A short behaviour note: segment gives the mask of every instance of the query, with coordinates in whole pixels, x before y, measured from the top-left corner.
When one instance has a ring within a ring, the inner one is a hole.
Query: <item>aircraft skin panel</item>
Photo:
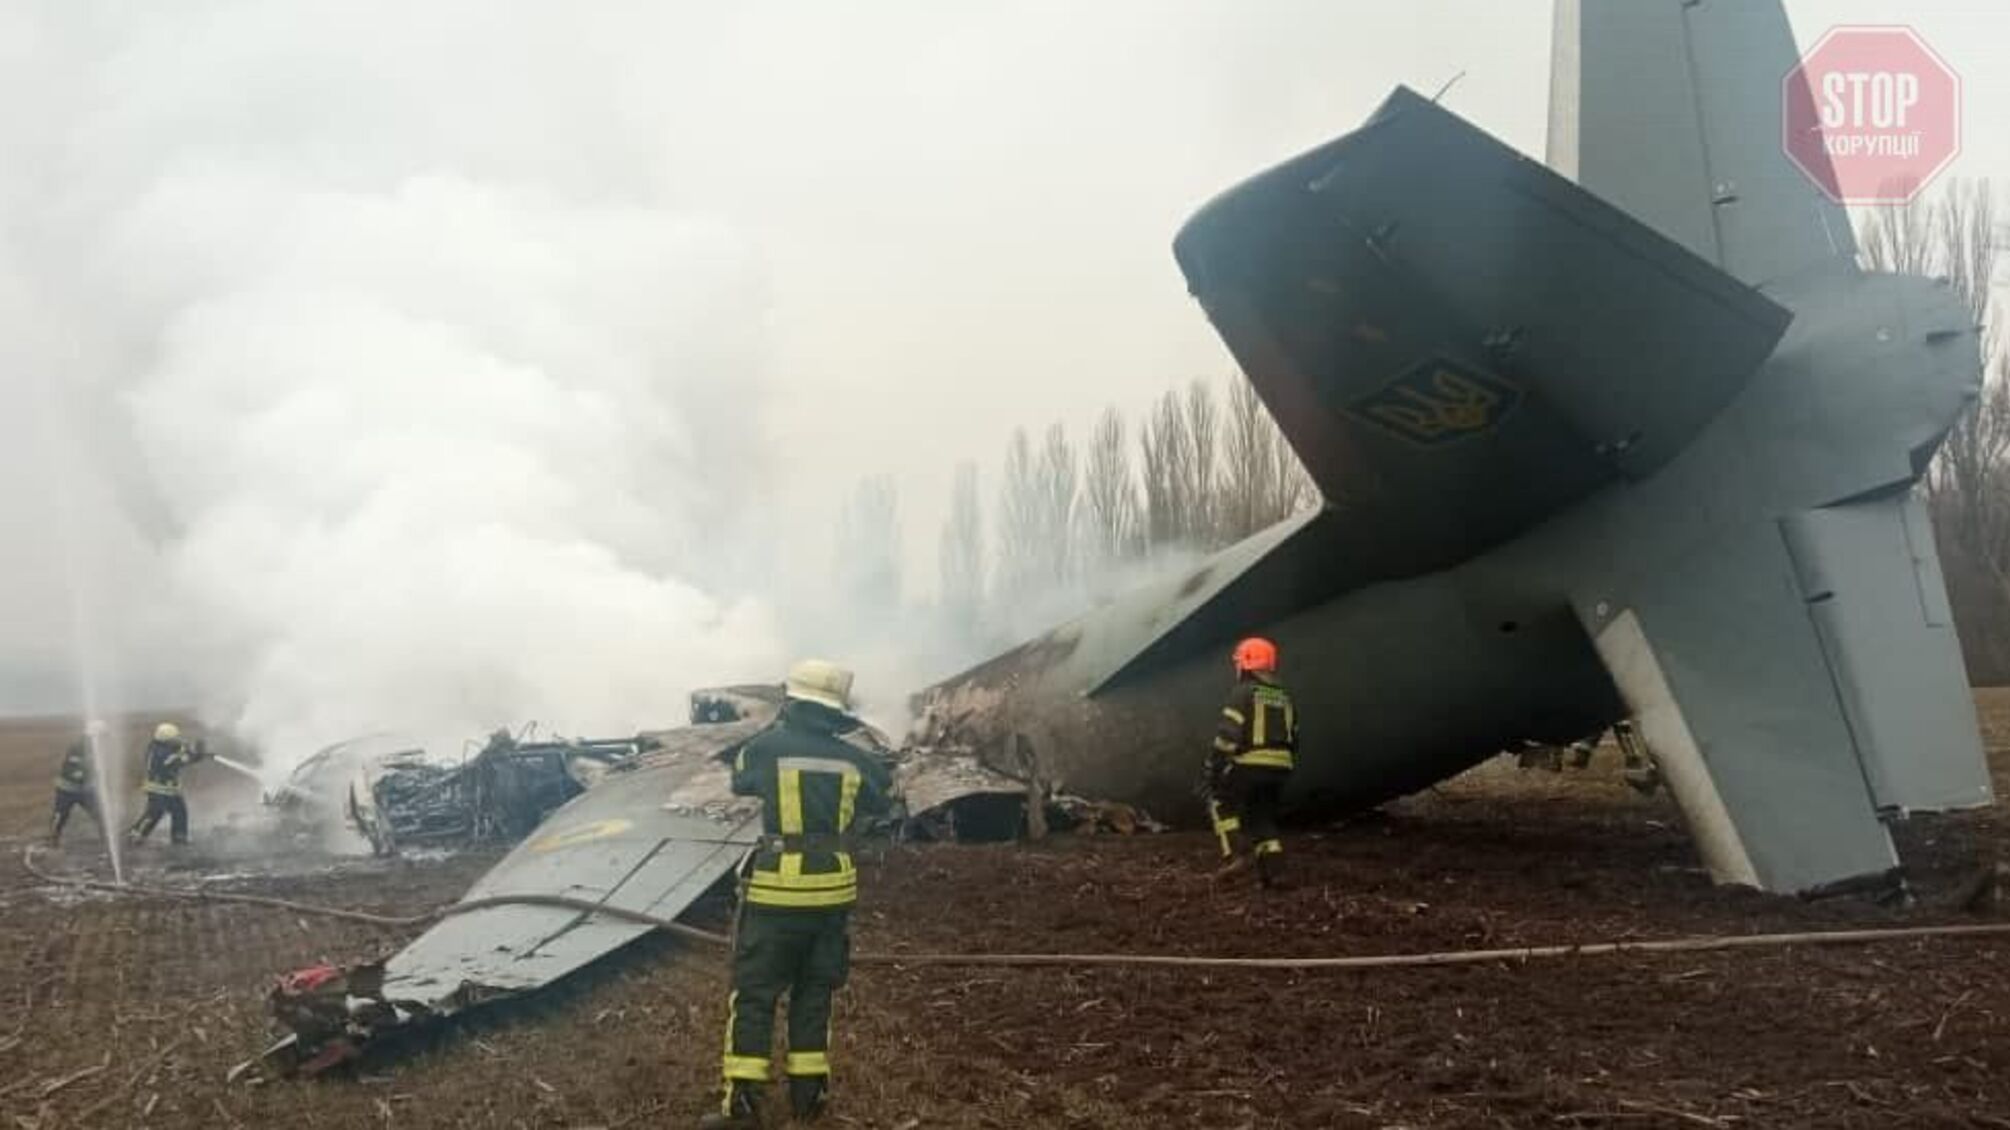
[[[1993,795],[1928,517],[1916,493],[1908,492],[1791,515],[1783,524],[1803,589],[1878,807],[1902,812],[1943,810],[1990,804]]]
[[[1360,130],[1283,164],[1221,195],[1187,223],[1175,241],[1175,254],[1192,288],[1327,498],[1360,536],[1350,539],[1357,584],[1412,576],[1458,564],[1538,523],[1617,479],[1646,477],[1678,453],[1737,394],[1778,343],[1792,318],[1787,310],[1411,90],[1398,89]]]
[[[759,834],[758,810],[727,795],[725,770],[714,758],[744,740],[753,728],[732,724],[690,728],[673,756],[653,755],[645,768],[615,773],[556,812],[469,891],[464,901],[514,894],[562,895],[672,918],[734,868]],[[647,927],[548,906],[497,906],[446,918],[388,961],[386,968],[386,996],[417,1001],[441,1013],[497,994],[535,988],[567,974],[647,932]]]
[[[1854,262],[1855,243],[1846,215],[1785,157],[1782,144],[1783,81],[1799,58],[1781,0],[1557,0],[1551,95],[1549,165],[1742,281],[1762,288],[1809,270],[1847,268]]]
[[[1646,736],[1655,756],[1671,758],[1684,780],[1675,794],[1719,882],[1755,882],[1764,889],[1804,891],[1851,877],[1885,874],[1897,865],[1895,850],[1879,816],[1782,534],[1772,522],[1750,522],[1699,543],[1691,554],[1646,564],[1645,569],[1580,603],[1580,613],[1630,708],[1655,724]],[[1642,672],[1643,647],[1662,676],[1659,686]],[[1637,627],[1612,627],[1621,616],[1631,616]]]

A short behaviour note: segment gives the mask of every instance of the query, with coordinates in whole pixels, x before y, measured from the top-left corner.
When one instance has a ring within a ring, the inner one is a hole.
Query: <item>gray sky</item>
[[[571,5],[521,9],[474,1],[203,0],[135,6],[78,0],[0,0],[0,410],[33,434],[0,454],[0,710],[59,694],[74,639],[70,577],[90,576],[84,635],[153,695],[188,665],[221,710],[264,696],[282,713],[310,700],[368,709],[412,685],[447,685],[476,705],[552,676],[494,661],[515,637],[471,631],[445,604],[482,623],[528,598],[467,561],[448,592],[411,593],[373,563],[461,555],[473,543],[520,562],[554,604],[543,630],[563,634],[571,606],[693,643],[618,653],[607,660],[699,678],[732,624],[731,664],[767,665],[792,648],[785,607],[719,610],[743,583],[815,591],[832,507],[858,477],[891,472],[900,482],[912,587],[928,590],[949,471],[969,457],[991,474],[1012,427],[1062,421],[1079,432],[1108,404],[1133,413],[1165,389],[1231,368],[1169,255],[1173,231],[1204,200],[1265,166],[1353,127],[1399,82],[1430,91],[1464,71],[1446,103],[1526,153],[1544,148],[1550,15],[1547,0],[1162,0]],[[1836,23],[1910,23],[1965,76],[1966,148],[1954,174],[2010,179],[2009,75],[1994,66],[2010,10],[1976,0],[1788,0],[1803,44]],[[699,517],[726,505],[768,512],[790,535],[731,550],[708,544]],[[303,673],[342,664],[380,672],[363,688]],[[384,622],[425,624],[426,634],[363,639]],[[415,652],[439,656],[414,680],[395,661]],[[482,689],[458,685],[462,669],[494,674]],[[331,380],[338,361],[379,377]]]

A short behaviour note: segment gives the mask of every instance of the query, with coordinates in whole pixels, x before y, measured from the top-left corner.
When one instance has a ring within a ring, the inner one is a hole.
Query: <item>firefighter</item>
[[[98,787],[95,779],[93,747],[107,736],[108,728],[104,722],[93,719],[87,723],[83,736],[69,745],[61,761],[55,785],[54,805],[49,840],[51,847],[60,846],[61,836],[73,810],[80,807],[102,828],[103,818],[98,799]]]
[[[146,802],[145,809],[129,831],[130,838],[135,844],[145,841],[163,816],[169,817],[171,844],[180,845],[187,844],[189,818],[181,781],[182,770],[206,756],[206,750],[200,742],[190,742],[182,736],[178,726],[164,721],[157,726],[145,753],[145,779],[142,787]]]
[[[1270,640],[1252,637],[1237,644],[1232,657],[1236,683],[1221,716],[1207,770],[1210,814],[1229,871],[1240,867],[1232,836],[1238,831],[1252,844],[1259,879],[1265,887],[1282,886],[1282,846],[1276,821],[1280,796],[1293,768],[1298,735],[1295,707],[1288,692],[1277,682],[1278,650]]]
[[[849,834],[857,818],[887,811],[893,794],[890,772],[877,758],[839,736],[861,725],[848,712],[852,673],[828,662],[807,659],[791,668],[784,685],[785,700],[777,723],[742,746],[733,763],[732,791],[762,799],[764,835],[743,872],[740,918],[736,930],[724,1060],[724,1093],[720,1109],[703,1117],[701,1128],[758,1126],[761,1101],[770,1078],[775,1008],[781,995],[788,994],[788,1045],[784,1068],[792,1111],[801,1121],[816,1118],[828,1100],[830,1066],[828,1058],[833,994],[847,979],[850,949],[848,923],[857,888]]]

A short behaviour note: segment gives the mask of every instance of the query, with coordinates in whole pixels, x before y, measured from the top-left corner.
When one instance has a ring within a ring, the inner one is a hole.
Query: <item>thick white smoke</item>
[[[1174,230],[1211,193],[1356,121],[1399,80],[1431,87],[1472,65],[1457,94],[1469,106],[1520,106],[1525,133],[1541,123],[1538,75],[1547,22],[1504,13],[1489,24],[1452,0],[1366,9],[1311,0],[1249,6],[1208,0],[956,5],[922,0],[525,3],[369,0],[0,0],[0,410],[47,441],[0,451],[0,710],[198,704],[213,722],[240,723],[282,760],[322,741],[390,727],[447,739],[531,717],[571,733],[674,720],[692,684],[773,675],[798,652],[853,659],[876,717],[893,724],[910,684],[962,659],[898,618],[836,592],[829,536],[839,500],[864,475],[900,479],[908,579],[929,577],[950,467],[1001,450],[1013,428],[1064,420],[1078,436],[1106,404],[1128,407],[1228,364],[1166,250]],[[72,651],[83,654],[85,694],[68,687]],[[1526,72],[1474,64],[1528,57]]]
[[[307,194],[218,179],[158,194],[126,255],[144,263],[203,257],[215,290],[170,316],[159,360],[127,394],[138,435],[170,508],[185,524],[167,559],[197,657],[243,696],[241,728],[293,748],[348,732],[364,714],[380,725],[442,729],[537,717],[575,731],[675,720],[679,692],[702,680],[773,673],[782,649],[757,606],[721,603],[700,589],[729,514],[712,503],[737,480],[708,463],[704,433],[734,419],[708,416],[722,383],[756,403],[758,298],[737,242],[712,227],[641,209],[580,206],[453,178],[415,178],[381,194]]]
[[[766,288],[757,250],[726,224],[655,203],[660,149],[644,122],[608,122],[623,71],[596,66],[591,21],[493,23],[486,5],[442,5],[414,18],[400,5],[204,5],[171,20],[135,16],[112,50],[88,13],[41,31],[57,51],[80,42],[69,135],[51,142],[56,176],[26,196],[39,222],[14,238],[44,266],[44,296],[92,334],[103,386],[144,466],[142,494],[165,515],[146,652],[182,672],[206,714],[257,741],[282,763],[364,728],[412,730],[444,746],[489,726],[535,719],[574,734],[677,721],[685,691],[706,681],[773,677],[788,654],[775,622],[736,571],[756,533],[735,515],[759,480]]]

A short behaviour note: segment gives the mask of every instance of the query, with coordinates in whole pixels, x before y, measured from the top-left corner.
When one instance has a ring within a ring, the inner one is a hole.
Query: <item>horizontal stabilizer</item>
[[[1614,479],[1649,475],[1683,448],[1741,388],[1774,348],[1791,318],[1786,311],[1677,244],[1413,92],[1398,89],[1364,128],[1236,187],[1207,206],[1181,231],[1174,249],[1191,286],[1328,499],[1369,530],[1386,577],[1412,575],[1457,563],[1528,528]]]

